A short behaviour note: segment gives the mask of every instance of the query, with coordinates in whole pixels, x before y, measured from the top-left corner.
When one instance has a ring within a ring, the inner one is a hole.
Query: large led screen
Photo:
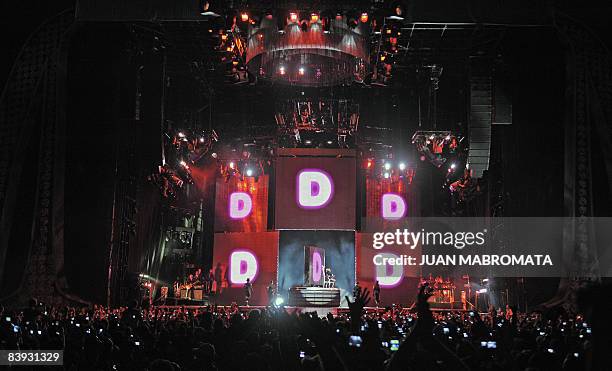
[[[336,280],[335,287],[340,288],[342,306],[346,306],[345,295],[351,297],[355,282],[355,233],[351,231],[313,231],[298,230],[294,231],[279,231],[279,251],[278,282],[280,293],[286,295],[291,288],[311,285],[320,286],[321,274],[333,274]],[[308,277],[314,274],[313,278]]]
[[[268,206],[268,175],[262,175],[256,178],[254,177],[246,177],[242,180],[237,176],[232,176],[227,179],[219,177],[216,184],[215,211],[215,232],[262,232],[267,230]]]
[[[212,271],[215,278],[214,289],[216,293],[212,301],[220,305],[228,305],[235,302],[241,305],[245,305],[244,285],[248,277],[253,286],[253,295],[249,301],[249,305],[267,305],[269,300],[266,289],[272,280],[276,282],[278,251],[278,232],[261,232],[257,233],[215,233]]]
[[[366,178],[366,189],[367,193],[366,210],[365,216],[370,217],[379,217],[387,221],[392,221],[407,217],[419,216],[418,212],[417,197],[415,197],[414,187],[408,183],[408,179],[382,179],[371,177]]]
[[[279,157],[276,170],[275,225],[276,229],[334,229],[355,230],[356,180],[356,163],[354,157],[344,156],[339,153],[328,157],[316,156],[318,150],[312,150],[309,154],[314,156],[297,156],[291,157],[283,156]],[[328,154],[329,150],[321,153]],[[349,155],[354,153],[346,151]]]
[[[390,246],[381,251],[373,248],[373,233],[357,233],[356,240],[357,279],[361,287],[367,288],[371,291],[376,281],[378,281],[381,289],[380,298],[381,299],[380,306],[389,306],[393,304],[400,304],[404,306],[408,306],[415,301],[417,291],[420,279],[422,273],[418,267],[392,264],[393,259],[401,258],[405,253],[405,246]],[[416,254],[420,254],[420,248],[417,248]],[[374,305],[373,297],[370,305]]]

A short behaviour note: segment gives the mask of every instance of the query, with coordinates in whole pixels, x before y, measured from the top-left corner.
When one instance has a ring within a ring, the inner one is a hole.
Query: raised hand
[[[364,290],[357,290],[355,299],[352,303],[346,295],[345,297],[349,307],[351,322],[354,328],[358,327],[360,323],[361,316],[363,312],[364,307],[370,302],[370,294],[367,288]]]
[[[417,302],[420,303],[426,303],[428,300],[433,294],[433,288],[429,287],[428,283],[424,283],[424,284],[420,286],[419,291],[417,298]]]

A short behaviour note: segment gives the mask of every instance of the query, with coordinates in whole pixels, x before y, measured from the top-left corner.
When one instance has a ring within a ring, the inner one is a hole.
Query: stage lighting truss
[[[186,184],[193,184],[193,179],[191,171],[191,167],[198,163],[207,155],[219,138],[215,130],[203,130],[183,129],[182,128],[171,130],[164,135],[165,163],[159,167],[157,172],[149,176],[149,180],[158,186],[164,198],[175,199]]]
[[[267,174],[269,169],[270,161],[266,160],[251,158],[241,158],[239,159],[229,158],[218,159],[218,169],[220,174],[225,180],[227,183],[233,176],[237,177],[242,181],[251,178],[257,182],[260,176]]]
[[[408,184],[411,184],[416,173],[416,165],[414,162],[406,160],[395,160],[393,154],[388,154],[387,156],[379,157],[364,157],[362,161],[362,169],[367,177],[375,178],[379,180],[393,182],[404,181]]]
[[[228,64],[227,75],[234,84],[253,83],[260,79],[302,86],[331,86],[343,83],[364,82],[371,73],[370,65],[374,60],[378,65],[378,55],[372,56],[371,51],[372,26],[380,30],[380,25],[399,22],[388,17],[394,14],[395,8],[378,1],[362,3],[357,9],[354,2],[335,1],[327,4],[317,4],[317,8],[290,9],[281,4],[276,4],[273,10],[257,1],[246,1],[240,3],[239,7],[226,7],[222,9],[216,9],[208,2],[199,5],[201,15],[213,20],[224,20],[225,27],[220,33],[219,49],[222,53],[222,61]],[[382,49],[376,48],[377,54]],[[218,31],[210,29],[214,34]]]
[[[278,103],[275,118],[277,125],[278,143],[280,147],[313,147],[346,148],[354,146],[354,138],[359,126],[359,105],[349,100],[317,99],[305,99],[303,100],[290,100]]]
[[[268,174],[274,154],[274,142],[272,137],[263,137],[246,139],[236,138],[231,142],[219,147],[214,153],[213,158],[216,160],[219,173],[227,182],[233,177],[238,177],[240,181],[251,179],[257,182],[260,176]]]
[[[426,160],[438,168],[442,168],[446,163],[450,170],[454,171],[458,170],[458,163],[453,161],[459,153],[459,147],[464,137],[458,137],[449,131],[416,131],[412,137],[412,143],[416,148],[421,157],[422,162]]]
[[[301,86],[331,86],[346,83],[360,83],[366,86],[386,86],[399,78],[420,59],[430,61],[441,58],[448,53],[466,52],[472,49],[474,33],[485,39],[482,43],[491,43],[499,37],[502,27],[479,27],[465,24],[423,23],[410,21],[413,4],[403,1],[380,1],[374,0],[357,3],[353,1],[311,2],[304,3],[248,1],[230,3],[200,2],[198,8],[205,22],[201,23],[205,28],[203,34],[194,41],[201,47],[213,39],[221,57],[228,82],[235,84],[252,84],[262,80]],[[204,64],[208,71],[219,71],[218,66],[208,68],[219,60],[215,54],[214,60]],[[194,28],[189,34],[199,35],[198,28]],[[435,71],[431,85],[437,86]],[[182,36],[181,40],[173,43],[182,43],[186,41]],[[437,58],[429,58],[433,53]]]

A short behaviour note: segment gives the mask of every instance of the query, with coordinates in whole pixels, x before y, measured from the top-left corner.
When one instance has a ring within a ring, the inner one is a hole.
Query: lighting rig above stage
[[[286,3],[273,4],[254,1],[246,1],[235,7],[224,7],[205,1],[200,4],[201,14],[219,24],[223,24],[224,29],[209,31],[219,34],[221,58],[228,66],[227,75],[230,81],[237,84],[254,83],[259,80],[301,86],[332,86],[354,82],[369,85],[384,85],[390,81],[395,57],[402,49],[399,40],[406,15],[405,5],[401,2],[368,1],[354,2],[313,2],[309,7],[307,3],[300,3],[298,7],[289,8]]]

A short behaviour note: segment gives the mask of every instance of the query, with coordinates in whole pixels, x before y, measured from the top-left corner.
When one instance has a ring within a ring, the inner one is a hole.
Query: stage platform
[[[289,313],[309,313],[316,312],[321,317],[323,317],[330,313],[335,316],[340,315],[349,315],[349,307],[314,307],[282,306]],[[155,308],[174,310],[178,309],[199,310],[205,310],[210,306],[206,305],[156,305]],[[468,312],[471,310],[465,309],[437,308],[431,308],[432,312],[439,313],[446,313],[450,312],[455,313],[461,313]],[[263,310],[269,307],[265,306],[238,306],[239,312],[246,313],[256,309]],[[364,311],[369,314],[384,313],[387,308],[383,307],[365,307]],[[414,311],[414,306],[410,306],[406,307],[402,307],[402,312],[407,313]],[[231,305],[216,305],[217,308],[222,309],[231,308]],[[488,313],[479,313],[482,315],[486,315]]]
[[[297,286],[299,287],[293,287],[289,290],[288,305],[296,307],[301,307],[332,308],[339,307],[341,302],[340,293],[340,288],[308,287]]]
[[[162,307],[170,306],[177,307],[186,306],[205,307],[210,304],[209,298],[205,295],[201,300],[185,298],[161,298],[152,304],[157,307]]]

